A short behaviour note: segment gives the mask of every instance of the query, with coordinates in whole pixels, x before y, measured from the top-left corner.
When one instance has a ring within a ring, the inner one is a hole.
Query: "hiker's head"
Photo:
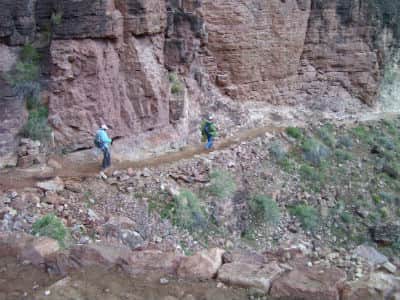
[[[107,125],[103,124],[101,125],[101,129],[106,130],[108,130],[109,129]]]
[[[213,116],[212,115],[208,115],[207,118],[208,121],[212,121],[213,120]]]

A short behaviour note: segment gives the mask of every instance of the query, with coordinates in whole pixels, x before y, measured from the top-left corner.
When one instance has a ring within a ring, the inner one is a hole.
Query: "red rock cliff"
[[[127,145],[136,139],[153,144],[184,140],[196,131],[199,115],[220,99],[241,103],[251,101],[273,104],[307,105],[321,109],[340,109],[342,104],[360,101],[370,105],[375,105],[383,66],[372,40],[373,30],[367,20],[364,0],[343,1],[289,0],[105,0],[94,1],[41,0],[19,0],[0,4],[0,34],[3,51],[14,57],[12,47],[35,41],[38,35],[48,30],[51,18],[58,12],[62,19],[50,28],[51,38],[44,76],[48,78],[45,95],[50,109],[49,121],[54,131],[57,144],[74,149],[91,146],[93,131],[102,123],[113,125],[112,135],[124,137]],[[169,75],[172,71],[178,75],[182,90],[177,93],[170,93]],[[10,96],[3,93],[0,100],[4,111]],[[2,67],[3,74],[10,68]],[[9,14],[18,16],[10,20]],[[8,86],[2,80],[1,86]],[[7,136],[13,136],[8,129]]]

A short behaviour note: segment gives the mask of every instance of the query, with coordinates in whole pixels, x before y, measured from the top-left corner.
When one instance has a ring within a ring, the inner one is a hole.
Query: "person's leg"
[[[208,136],[207,139],[208,141],[206,145],[206,149],[210,149],[213,145],[213,138],[212,136]]]
[[[107,147],[103,147],[102,149],[103,155],[102,168],[103,172],[107,167],[108,154],[108,150]]]
[[[106,168],[110,167],[111,165],[111,153],[110,149],[107,148],[107,155],[106,164]]]

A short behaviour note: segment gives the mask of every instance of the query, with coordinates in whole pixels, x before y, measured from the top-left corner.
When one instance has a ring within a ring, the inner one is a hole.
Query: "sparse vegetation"
[[[272,225],[276,225],[280,220],[280,210],[277,204],[271,197],[263,195],[258,195],[250,198],[249,204],[251,211],[257,218],[257,219],[261,220],[266,223]]]
[[[41,104],[37,104],[29,111],[29,115],[27,123],[23,127],[20,132],[21,136],[35,140],[41,140],[41,141],[50,139],[51,133],[51,129],[48,125],[48,109]]]
[[[303,151],[303,158],[307,161],[311,163],[315,166],[317,166],[321,165],[322,161],[330,156],[330,151],[328,147],[327,147],[322,143],[316,139],[314,138],[306,138],[303,142],[301,146]]]
[[[19,96],[23,99],[27,97],[38,97],[40,90],[40,85],[38,81],[40,73],[39,60],[40,62],[40,56],[36,48],[29,44],[26,44],[22,49],[20,53],[20,58],[13,69],[9,73],[7,76],[7,80],[13,87]]]
[[[170,219],[177,226],[192,231],[196,229],[204,229],[207,225],[206,219],[199,200],[197,196],[192,192],[188,190],[182,190],[178,196],[174,197],[173,201],[162,211],[161,215]]]
[[[208,190],[210,194],[219,198],[227,198],[233,196],[236,190],[236,184],[234,178],[228,172],[221,170],[216,170],[210,173],[210,185],[208,189]]]
[[[169,79],[171,86],[171,93],[174,94],[180,94],[183,92],[184,88],[183,84],[178,77],[178,75],[174,72],[173,72],[169,74]]]
[[[305,204],[301,204],[294,207],[290,208],[289,212],[290,211],[292,215],[296,216],[302,225],[302,227],[306,230],[311,231],[315,230],[318,225],[319,219],[318,214],[315,208],[311,206]]]
[[[317,130],[319,138],[323,141],[324,144],[330,147],[334,147],[336,143],[335,136],[334,138],[333,131],[333,126],[330,124],[326,124]]]
[[[27,122],[20,131],[21,136],[35,140],[39,140],[43,141],[48,139],[51,135],[51,129],[48,125],[48,109],[40,102],[40,82],[39,84],[40,68],[39,64],[40,60],[40,55],[37,50],[31,44],[27,44],[21,49],[20,58],[15,67],[8,75],[8,81],[14,88],[19,96],[26,101],[26,106],[29,112],[29,116]]]
[[[294,127],[289,127],[285,129],[287,130],[286,131],[287,135],[288,135],[296,139],[300,139],[302,136],[302,132],[300,128]]]
[[[287,152],[286,150],[280,142],[276,141],[274,142],[273,142],[269,148],[269,151],[270,155],[278,161],[281,161],[286,158]]]
[[[51,22],[53,25],[57,25],[57,26],[61,24],[63,16],[63,13],[61,12],[53,12],[51,16]]]
[[[36,221],[32,226],[32,234],[40,236],[46,236],[54,239],[58,241],[61,247],[66,247],[66,241],[68,237],[68,231],[65,227],[61,220],[53,214],[49,214],[44,216]]]

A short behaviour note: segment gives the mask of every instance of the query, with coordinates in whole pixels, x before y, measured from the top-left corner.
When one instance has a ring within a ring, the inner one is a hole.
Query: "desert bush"
[[[275,225],[279,223],[280,219],[280,210],[277,204],[271,197],[263,195],[258,195],[251,198],[249,202],[250,209],[253,214],[260,220],[266,223],[271,225]]]
[[[313,138],[308,138],[303,141],[301,148],[302,146],[303,154],[303,158],[307,161],[311,163],[315,166],[319,166],[322,162],[325,159],[330,156],[330,152],[329,148],[319,141]]]
[[[312,166],[306,165],[302,165],[299,170],[300,176],[301,174],[302,179],[315,182],[323,182],[324,180],[324,174],[319,170],[316,168]]]
[[[352,138],[348,135],[342,135],[337,138],[337,142],[336,146],[340,148],[344,148],[351,149],[353,146],[353,142]]]
[[[351,153],[347,151],[339,149],[338,148],[335,152],[336,159],[340,162],[342,162],[349,161],[353,159],[353,157]]]
[[[53,214],[49,214],[39,219],[33,224],[32,229],[32,234],[40,236],[46,236],[57,240],[61,247],[65,247],[66,240],[68,236],[68,231],[65,227],[61,220]]]
[[[302,227],[306,230],[312,231],[317,227],[319,220],[318,214],[315,208],[311,206],[309,206],[305,204],[301,204],[296,206],[289,209],[289,211],[292,215],[296,216],[302,225]]]
[[[302,136],[302,132],[300,128],[294,127],[289,127],[285,130],[287,134],[288,135],[296,139],[300,139]]]
[[[345,211],[341,213],[340,217],[342,221],[349,224],[352,223],[353,219],[353,215],[350,213]]]
[[[39,140],[43,141],[49,139],[51,135],[51,129],[48,125],[48,120],[47,122],[48,115],[48,111],[46,107],[40,105],[29,112],[29,116],[27,122],[20,131],[20,135],[24,137],[29,138],[33,140]]]
[[[36,48],[29,44],[26,44],[21,50],[19,60],[11,71],[7,74],[6,78],[9,84],[12,85],[17,94],[23,99],[29,96],[38,96],[40,89],[40,85],[38,81],[40,73],[39,60],[40,62],[40,56]]]
[[[286,158],[287,152],[287,151],[279,141],[275,141],[270,145],[269,150],[269,152],[272,157],[278,161],[281,161]]]
[[[371,133],[365,126],[361,125],[358,126],[352,129],[353,135],[361,141],[369,144],[373,142],[372,134]]]
[[[189,230],[193,230],[197,228],[204,228],[206,225],[206,221],[200,202],[198,198],[195,194],[188,190],[182,190],[179,195],[174,198],[174,209],[171,216],[174,224],[178,226]]]
[[[325,125],[318,129],[317,132],[319,137],[324,143],[326,145],[330,147],[334,147],[336,142],[335,138],[333,134],[333,126],[330,124],[325,124]]]
[[[219,198],[225,198],[230,197],[235,193],[236,189],[236,184],[234,179],[231,174],[225,171],[221,170],[216,170],[210,173],[210,185],[208,189],[209,193]]]
[[[184,89],[183,84],[179,79],[177,74],[173,72],[169,74],[169,79],[171,86],[171,93],[174,94],[178,94],[182,93]]]
[[[62,23],[63,13],[61,12],[53,12],[51,16],[51,23],[54,25],[60,25]]]

